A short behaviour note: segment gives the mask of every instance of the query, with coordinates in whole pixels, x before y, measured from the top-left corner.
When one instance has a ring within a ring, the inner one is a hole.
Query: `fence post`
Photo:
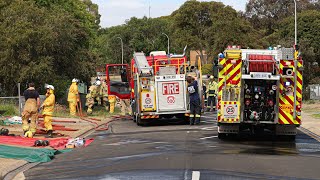
[[[19,105],[19,115],[21,116],[22,111],[21,113],[22,110],[21,105],[21,100],[20,93],[21,95],[20,83],[18,83],[18,91]]]

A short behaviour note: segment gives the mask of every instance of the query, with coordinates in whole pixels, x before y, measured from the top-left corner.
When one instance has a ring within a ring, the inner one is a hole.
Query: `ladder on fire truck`
[[[140,76],[152,76],[153,74],[153,69],[149,64],[145,55],[143,52],[134,52],[133,56],[135,61],[135,65],[137,68]]]

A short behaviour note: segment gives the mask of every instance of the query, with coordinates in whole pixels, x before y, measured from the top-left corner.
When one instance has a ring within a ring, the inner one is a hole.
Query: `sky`
[[[144,16],[149,16],[149,3],[151,8],[150,14],[151,18],[169,15],[174,11],[178,9],[186,0],[91,0],[96,4],[98,4],[99,8],[99,12],[101,15],[101,24],[100,22],[101,27],[109,27],[124,24],[126,20],[134,16],[140,18]],[[215,0],[222,2],[226,5],[230,5],[235,9],[244,11],[247,0]]]

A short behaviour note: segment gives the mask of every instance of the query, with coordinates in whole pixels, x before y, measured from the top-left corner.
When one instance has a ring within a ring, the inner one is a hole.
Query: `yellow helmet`
[[[26,132],[24,136],[30,138],[34,137],[33,136],[33,134],[30,130]]]
[[[214,76],[212,75],[211,74],[210,79],[214,79]]]

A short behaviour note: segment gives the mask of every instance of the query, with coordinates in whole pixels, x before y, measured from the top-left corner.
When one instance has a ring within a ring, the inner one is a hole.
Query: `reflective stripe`
[[[192,114],[190,114],[190,117],[194,117],[194,115]]]
[[[196,113],[196,117],[201,117],[201,115],[197,114]]]

